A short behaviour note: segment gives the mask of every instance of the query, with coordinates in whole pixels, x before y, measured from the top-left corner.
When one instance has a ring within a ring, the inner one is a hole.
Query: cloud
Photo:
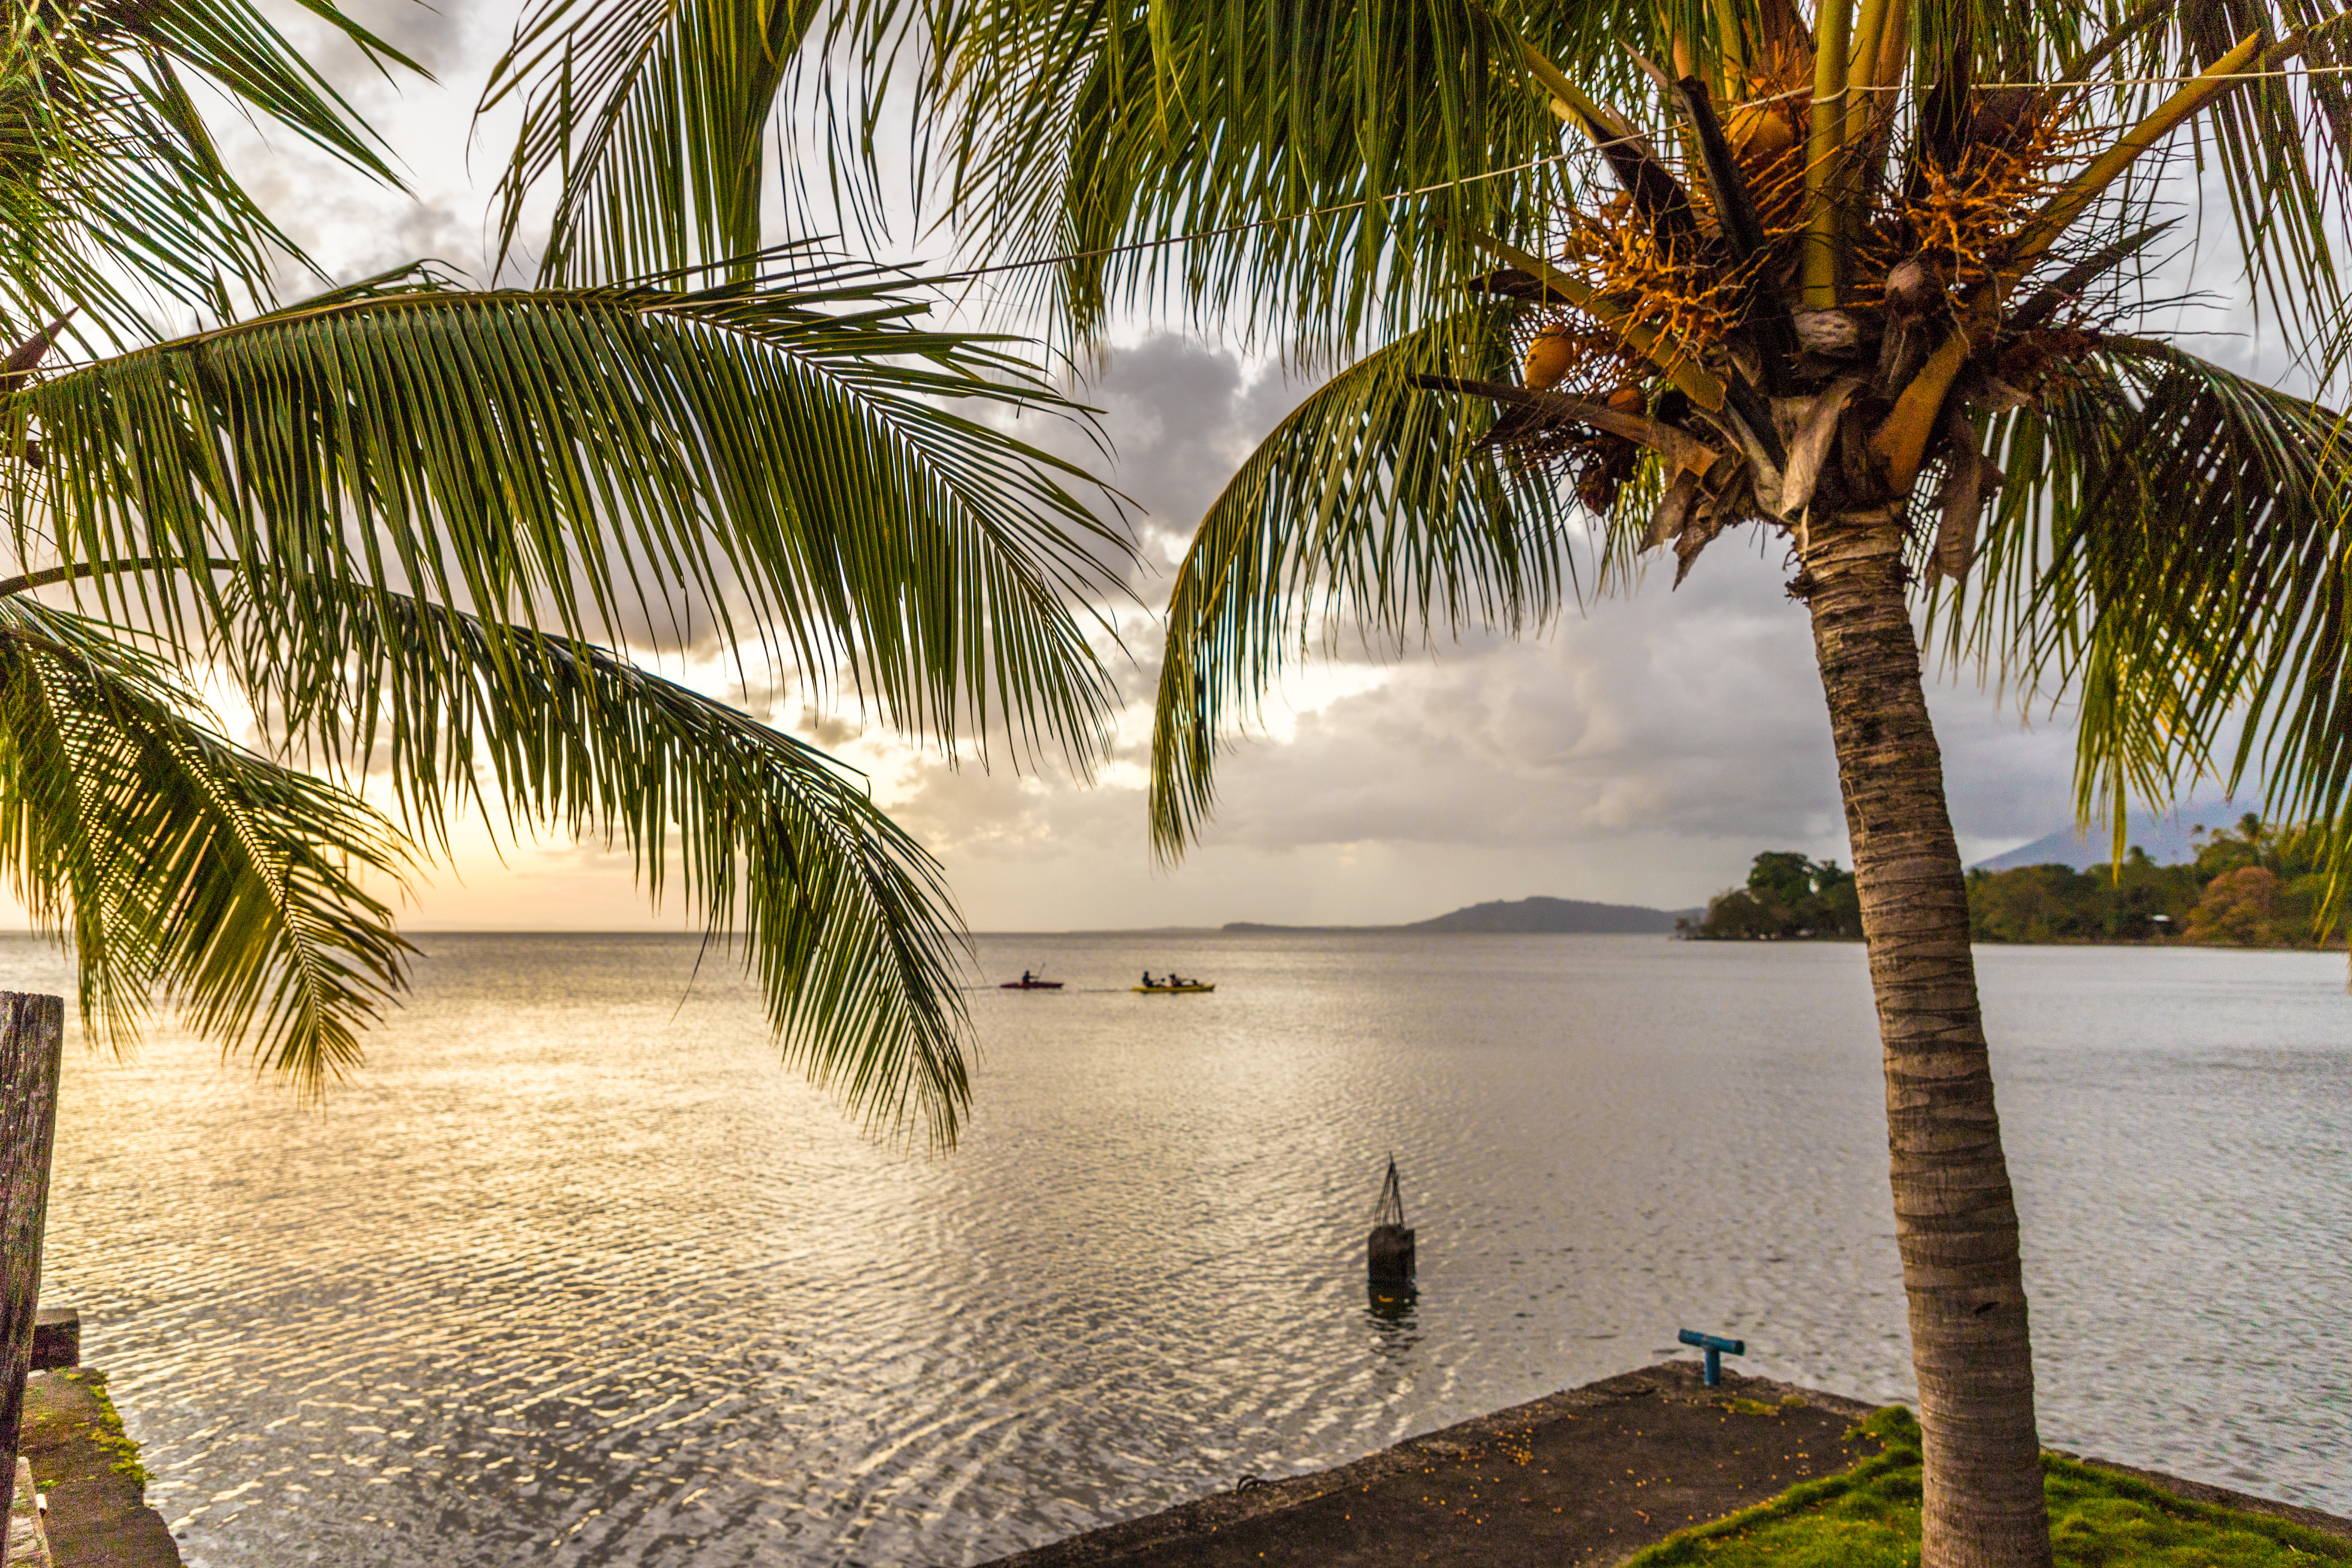
[[[352,0],[345,10],[362,27],[444,82],[483,70],[509,35],[520,6],[514,3],[430,5],[421,0]],[[352,96],[372,95],[386,79],[367,66],[359,49],[336,28],[305,14],[286,22],[289,32],[310,58]],[[388,90],[402,90],[399,72],[387,84]]]
[[[1078,390],[1101,408],[1114,458],[1112,479],[1144,510],[1139,543],[1155,564],[1173,561],[1170,547],[1180,551],[1228,479],[1263,438],[1311,387],[1295,384],[1275,365],[1249,363],[1234,352],[1162,331],[1112,352],[1104,373]]]
[[[1280,756],[1284,778],[1234,792],[1219,828],[1243,841],[1342,842],[1371,838],[1494,846],[1658,830],[1711,836],[1735,831],[1811,841],[1830,831],[1838,807],[1817,690],[1805,690],[1804,627],[1757,563],[1728,553],[1675,595],[1658,583],[1633,599],[1603,601],[1538,640],[1476,643],[1400,666],[1378,689],[1341,699],[1303,718]]]
[[[1523,641],[1483,632],[1382,662],[1344,644],[1338,661],[1308,661],[1270,692],[1265,730],[1242,732],[1220,765],[1220,806],[1200,849],[1174,874],[1151,864],[1144,787],[1162,626],[1138,605],[1163,605],[1184,544],[1223,482],[1307,388],[1231,351],[1161,333],[1122,346],[1078,395],[1097,406],[1139,550],[1112,667],[1123,705],[1110,766],[1089,785],[1051,763],[1034,772],[948,759],[809,709],[794,728],[869,773],[878,798],[946,861],[976,921],[1007,927],[1197,919],[1403,919],[1437,912],[1434,889],[1461,885],[1466,898],[1499,896],[1498,876],[1527,891],[1680,905],[1737,880],[1759,848],[1785,847],[1847,858],[1843,816],[1806,615],[1786,594],[1786,552],[1751,529],[1718,543],[1678,591],[1666,570]],[[2067,820],[2071,737],[2063,721],[2029,731],[1989,694],[1952,682],[1935,689],[1956,824],[1969,855],[1996,852]],[[1312,883],[1351,889],[1336,915]]]

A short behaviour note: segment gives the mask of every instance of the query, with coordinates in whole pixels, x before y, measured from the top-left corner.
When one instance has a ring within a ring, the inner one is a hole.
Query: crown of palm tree
[[[1213,804],[1213,758],[1310,626],[1336,610],[1392,635],[1544,619],[1577,587],[1577,547],[1590,538],[1604,584],[1647,548],[1674,547],[1679,577],[1723,528],[1754,522],[1795,535],[1809,510],[1901,504],[1920,585],[1953,584],[1935,604],[1948,647],[2033,689],[2078,699],[2084,811],[2137,794],[2163,800],[2200,773],[2264,780],[2274,815],[2346,822],[2341,447],[2332,409],[2200,359],[2148,325],[2170,301],[2144,298],[2145,265],[2171,225],[2162,165],[2189,142],[2223,177],[2244,274],[2306,374],[2324,383],[2345,347],[2326,212],[2346,195],[2338,14],[2327,6],[1991,7],[1825,3],[1810,25],[1787,3],[1500,12],[1480,5],[1253,6],[1246,31],[1213,9],[997,6],[981,0],[944,30],[961,46],[935,73],[961,223],[992,254],[1038,259],[1031,292],[1079,338],[1102,331],[1113,300],[1156,289],[1318,358],[1379,343],[1306,400],[1240,470],[1205,518],[1175,589],[1155,749],[1154,826],[1163,853],[1181,854]]]

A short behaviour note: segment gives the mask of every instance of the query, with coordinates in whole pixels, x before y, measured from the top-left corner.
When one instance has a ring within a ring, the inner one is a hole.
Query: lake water
[[[413,1003],[373,1041],[366,1071],[317,1113],[188,1041],[161,1037],[130,1065],[70,1055],[56,1159],[44,1300],[79,1308],[193,1568],[350,1565],[969,1563],[1235,1483],[1325,1467],[1452,1421],[1653,1361],[1684,1325],[1746,1337],[1744,1369],[1877,1399],[1909,1390],[1873,1021],[1859,948],[1688,944],[1654,938],[1081,936],[982,940],[992,979],[1040,967],[1071,990],[973,996],[984,1051],[969,1137],[947,1158],[877,1144],[778,1065],[751,990],[677,938],[428,935]],[[1981,951],[2007,1142],[2021,1196],[2046,1442],[2352,1512],[2352,1008],[2342,956],[2106,949]],[[1368,1301],[1360,1251],[1384,1158],[1394,1152],[1419,1243],[1421,1294],[1395,1316]],[[0,947],[11,987],[72,991],[57,957],[22,939]],[[1213,977],[1213,996],[1143,997],[1124,989],[1147,964]]]

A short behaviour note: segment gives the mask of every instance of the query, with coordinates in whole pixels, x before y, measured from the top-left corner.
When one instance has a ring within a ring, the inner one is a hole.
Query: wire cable
[[[1212,240],[1255,229],[1349,213],[1376,205],[1406,201],[1599,153],[1611,142],[1597,142],[1505,168],[1336,205],[1233,224],[1208,230],[929,275],[921,280],[940,284],[967,281],[993,274],[1030,269]],[[2032,81],[1988,81],[1974,84],[1979,89],[2040,89],[2176,85],[2207,79],[2200,72],[2184,75]],[[2271,79],[2352,73],[2352,65],[2231,72],[2228,80]],[[1810,96],[1810,89],[1802,88],[1724,105],[1727,110],[1762,106]],[[1843,87],[1840,92],[1896,93],[1916,90],[1916,83]],[[1621,140],[1640,142],[1639,135]]]

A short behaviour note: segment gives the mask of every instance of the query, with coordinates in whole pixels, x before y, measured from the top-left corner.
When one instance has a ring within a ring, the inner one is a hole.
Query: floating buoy
[[[1415,1238],[1413,1230],[1405,1226],[1397,1167],[1390,1157],[1367,1247],[1368,1271],[1370,1282],[1376,1285],[1411,1285],[1415,1274]]]

